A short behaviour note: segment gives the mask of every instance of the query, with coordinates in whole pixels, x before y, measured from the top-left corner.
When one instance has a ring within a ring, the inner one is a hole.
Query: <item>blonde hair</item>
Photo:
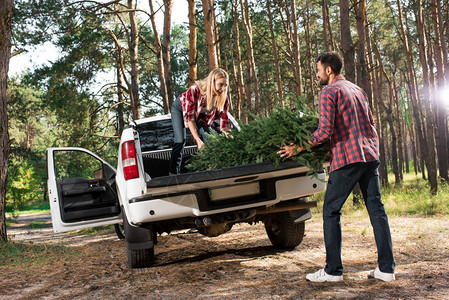
[[[200,90],[201,94],[206,96],[206,109],[211,110],[216,107],[218,111],[223,111],[227,96],[227,90],[223,93],[217,94],[215,90],[215,84],[217,79],[225,78],[228,83],[229,77],[227,72],[220,68],[214,68],[205,79],[196,82]]]

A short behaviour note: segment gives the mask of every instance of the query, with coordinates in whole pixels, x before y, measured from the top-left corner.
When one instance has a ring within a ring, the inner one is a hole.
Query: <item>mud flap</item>
[[[139,268],[150,267],[154,262],[154,246],[155,242],[153,239],[154,236],[152,227],[147,228],[143,227],[134,227],[130,225],[124,213],[123,219],[123,223],[125,235],[126,245],[126,249],[128,265],[132,268]]]

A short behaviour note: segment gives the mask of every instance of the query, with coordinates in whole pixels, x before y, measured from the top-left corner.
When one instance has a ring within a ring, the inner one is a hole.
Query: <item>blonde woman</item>
[[[229,120],[227,114],[230,103],[227,93],[228,81],[229,76],[222,68],[217,68],[212,70],[205,79],[197,81],[185,92],[178,97],[173,103],[171,108],[172,122],[174,133],[174,143],[171,155],[169,170],[170,175],[179,174],[182,160],[182,152],[185,145],[186,133],[186,128],[188,128],[196,142],[199,151],[203,146],[203,141],[206,136],[205,133],[210,133],[210,128],[214,120],[220,119],[220,131],[228,129]]]

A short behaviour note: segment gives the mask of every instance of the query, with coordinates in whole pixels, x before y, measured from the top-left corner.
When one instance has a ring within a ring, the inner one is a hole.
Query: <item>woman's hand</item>
[[[288,145],[280,148],[281,150],[276,153],[283,157],[289,158],[298,154],[304,150],[305,150],[305,147],[297,147],[296,144],[292,143],[291,143]]]
[[[202,140],[201,139],[197,139],[196,141],[198,150],[199,150],[204,147],[204,144]]]

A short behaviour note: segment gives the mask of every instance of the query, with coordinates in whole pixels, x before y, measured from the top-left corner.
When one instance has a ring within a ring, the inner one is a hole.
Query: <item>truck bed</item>
[[[277,171],[292,169],[293,172],[287,172],[290,174],[306,173],[309,169],[304,166],[299,166],[295,161],[285,161],[287,162],[282,162],[277,166],[271,162],[267,162],[252,164],[242,165],[226,168],[214,170],[202,171],[181,174],[174,176],[168,176],[158,177],[147,181],[147,188],[167,187],[171,186],[195,183],[211,181],[215,181],[223,179],[234,178],[234,182],[248,182],[257,179],[252,175],[257,175]]]
[[[244,165],[214,170],[188,173],[175,176],[168,176],[158,177],[147,181],[147,190],[146,194],[141,196],[139,200],[150,199],[157,197],[201,190],[215,190],[218,188],[226,191],[226,187],[232,187],[239,186],[244,190],[250,188],[252,183],[259,182],[261,186],[272,184],[279,180],[290,179],[294,179],[300,177],[311,184],[310,189],[304,189],[305,193],[313,194],[316,187],[320,187],[323,184],[319,178],[325,178],[325,169],[313,179],[306,175],[309,170],[308,167],[299,165],[293,161],[281,162],[277,167],[273,162],[268,162]]]

